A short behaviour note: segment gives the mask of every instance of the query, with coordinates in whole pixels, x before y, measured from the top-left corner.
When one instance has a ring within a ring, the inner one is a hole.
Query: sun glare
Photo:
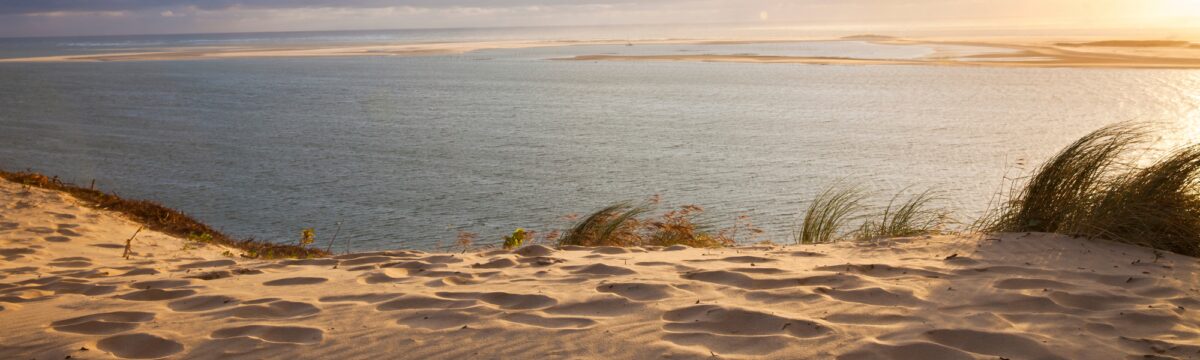
[[[1182,17],[1195,17],[1200,16],[1200,0],[1165,0],[1162,9],[1164,15]]]

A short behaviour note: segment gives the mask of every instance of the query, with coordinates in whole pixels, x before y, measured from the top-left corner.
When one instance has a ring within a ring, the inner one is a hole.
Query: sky
[[[1102,27],[1153,28],[1194,27],[1200,24],[1200,0],[774,0],[367,0],[0,0],[0,37],[279,31],[535,26],[653,24],[748,23],[770,26],[860,26],[1055,27]]]

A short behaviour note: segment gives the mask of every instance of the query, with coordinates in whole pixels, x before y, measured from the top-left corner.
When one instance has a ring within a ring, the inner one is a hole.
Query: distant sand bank
[[[0,320],[4,321],[0,358],[25,359],[162,358],[352,358],[489,359],[532,357],[598,359],[766,358],[917,359],[1028,359],[1195,358],[1200,355],[1200,310],[1196,259],[1168,253],[1159,259],[1147,248],[1043,234],[1010,234],[986,238],[929,237],[809,246],[769,246],[717,249],[573,248],[556,250],[540,246],[466,253],[387,251],[352,254],[323,259],[267,261],[237,257],[238,250],[194,244],[153,231],[141,231],[133,241],[130,259],[122,258],[125,243],[139,226],[111,212],[84,207],[68,195],[0,180]]]
[[[809,64],[826,65],[922,65],[955,66],[1022,67],[1136,68],[1162,68],[1193,69],[1200,68],[1200,48],[1189,46],[1155,47],[1051,45],[974,42],[924,41],[873,38],[870,42],[883,44],[921,46],[952,45],[999,49],[1006,51],[971,54],[936,54],[916,59],[880,59],[837,57],[817,57],[707,54],[621,55],[584,55],[554,60],[600,61],[678,61]]]
[[[633,41],[619,40],[543,41],[502,41],[435,43],[305,46],[287,47],[229,47],[169,48],[156,51],[128,52],[0,59],[0,62],[87,62],[188,60],[250,58],[381,56],[416,56],[462,54],[485,49],[509,49],[579,45],[728,45],[820,41],[858,41],[889,45],[927,47],[934,50],[931,55],[910,59],[886,59],[847,57],[817,57],[714,53],[696,54],[585,54],[552,60],[607,61],[678,61],[811,64],[836,65],[925,65],[948,66],[1140,68],[1168,68],[1189,69],[1200,68],[1200,46],[1185,41],[1120,41],[1116,40],[1079,42],[1007,39],[1000,41],[959,41],[909,40],[877,35],[866,35],[834,39],[697,40],[670,39]],[[940,50],[948,46],[962,46],[988,50],[976,53]]]

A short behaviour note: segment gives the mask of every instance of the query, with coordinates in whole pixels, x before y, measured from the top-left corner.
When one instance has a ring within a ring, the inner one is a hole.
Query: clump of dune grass
[[[559,245],[593,246],[637,246],[640,242],[636,234],[638,223],[637,216],[649,211],[649,205],[645,204],[635,205],[629,202],[620,202],[601,209],[585,217],[563,235],[559,241]]]
[[[855,233],[857,240],[870,240],[886,238],[907,237],[941,233],[950,213],[946,209],[932,207],[931,203],[941,199],[931,191],[927,190],[912,196],[903,202],[897,203],[902,194],[895,195],[882,212],[865,220]]]
[[[1077,227],[1077,232],[1087,235],[1105,238],[1193,256],[1200,256],[1200,145],[1194,145],[1174,151],[1146,168],[1128,172],[1115,180],[1104,190],[1085,221]]]
[[[0,170],[0,177],[20,184],[68,193],[92,207],[120,212],[149,229],[194,241],[199,241],[227,246],[243,250],[247,257],[262,258],[303,258],[329,256],[329,252],[303,246],[278,244],[252,239],[234,239],[181,212],[150,201],[125,199],[115,195],[90,188],[85,188],[61,181],[56,177],[50,177],[34,172],[9,172]]]
[[[862,205],[866,194],[856,187],[833,186],[823,191],[810,203],[798,228],[792,232],[796,244],[813,244],[835,242],[849,235],[842,231],[853,222],[861,218],[861,212],[866,208]]]
[[[1036,170],[1026,182],[1010,193],[1010,199],[985,215],[977,227],[988,232],[1047,232],[1101,238],[1135,244],[1192,256],[1200,256],[1200,144],[1178,149],[1142,168],[1127,163],[1136,157],[1131,153],[1148,138],[1145,124],[1124,123],[1105,127],[1083,137],[1060,152]]]
[[[645,216],[652,211],[652,202],[637,204],[622,202],[601,209],[583,218],[559,238],[558,245],[595,246],[617,246],[621,247],[640,246],[660,246],[683,245],[704,248],[721,247],[731,245],[735,242],[725,231],[709,232],[708,227],[697,222],[696,216],[704,211],[701,207],[693,205],[684,206],[677,210],[672,210],[657,216]]]
[[[1002,204],[1000,208],[986,216],[981,228],[992,231],[1021,231],[1074,233],[1091,215],[1093,207],[1112,184],[1115,174],[1127,170],[1128,166],[1121,161],[1130,150],[1145,141],[1146,133],[1143,126],[1129,123],[1123,123],[1104,127],[1081,138],[1065,148],[1036,170],[1023,186],[1009,194],[1012,198]]]

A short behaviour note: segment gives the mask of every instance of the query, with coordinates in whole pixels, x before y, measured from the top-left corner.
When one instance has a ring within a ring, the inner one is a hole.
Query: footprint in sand
[[[23,258],[27,255],[33,254],[37,252],[36,250],[28,248],[6,248],[4,249],[0,249],[0,257],[4,257],[4,260],[8,261],[12,261]]]
[[[527,310],[544,308],[557,304],[557,300],[548,296],[532,294],[518,294],[503,292],[490,292],[486,293],[464,292],[439,292],[434,294],[442,298],[456,299],[463,299],[478,300],[495,305],[502,309],[509,310]]]
[[[562,315],[569,315],[591,317],[612,317],[637,313],[645,309],[645,305],[635,302],[623,297],[608,295],[600,295],[581,301],[560,304],[542,310],[547,314]]]
[[[116,297],[124,300],[135,301],[160,301],[177,299],[190,296],[196,294],[196,290],[186,289],[175,290],[153,289],[147,289],[124,294]]]
[[[500,312],[494,310],[479,307],[459,310],[435,310],[419,312],[408,316],[403,317],[397,320],[397,324],[414,328],[420,328],[432,330],[437,330],[460,329],[464,326],[478,323],[488,316],[493,315]]]
[[[264,286],[286,286],[307,285],[320,284],[328,281],[328,279],[319,277],[293,277],[291,278],[286,278],[268,281],[263,283]]]
[[[518,249],[514,252],[517,254],[524,257],[543,257],[548,256],[556,252],[555,250],[545,246],[541,245],[528,245],[530,246],[525,246]]]
[[[136,289],[140,289],[144,290],[151,289],[166,289],[183,287],[191,284],[191,280],[171,279],[166,279],[162,280],[157,280],[137,282],[130,284],[129,287]]]
[[[1022,336],[1013,334],[962,329],[939,329],[925,332],[924,336],[937,343],[950,347],[975,353],[1015,359],[1065,359],[1052,352],[1044,346],[1043,342]]]
[[[421,295],[405,295],[398,298],[380,304],[375,308],[380,311],[406,310],[419,309],[458,309],[471,307],[476,305],[477,301],[472,299],[464,300],[455,300],[432,297]]]
[[[829,322],[841,324],[884,326],[906,323],[916,323],[926,321],[918,317],[899,314],[879,313],[873,311],[869,313],[839,313],[826,316],[821,318]]]
[[[815,338],[833,334],[834,330],[830,327],[813,321],[787,318],[747,309],[714,305],[695,305],[665,312],[661,318],[668,323],[663,326],[664,331],[684,333],[702,333],[731,336],[749,336],[788,335],[798,338]]]
[[[91,259],[84,257],[65,257],[52,260],[48,265],[56,267],[69,267],[71,268],[88,267],[92,266]]]
[[[69,228],[59,228],[58,230],[57,228],[57,233],[64,236],[73,237],[80,237],[84,235]]]
[[[630,275],[637,274],[637,272],[627,268],[616,266],[607,265],[602,263],[593,264],[584,266],[566,266],[562,268],[576,274],[582,274],[608,276]]]
[[[156,335],[144,333],[135,333],[108,337],[97,342],[97,348],[110,353],[120,358],[135,359],[153,359],[166,357],[183,351],[184,347],[181,343]]]
[[[384,269],[382,270],[369,272],[359,276],[358,281],[364,284],[379,284],[400,283],[412,281],[407,272],[399,269]]]
[[[275,263],[281,267],[292,266],[309,266],[332,267],[340,264],[340,261],[336,259],[326,258],[317,258],[313,259],[293,259],[285,260]]]
[[[49,325],[57,331],[93,335],[109,335],[135,329],[143,323],[151,321],[155,318],[155,314],[147,312],[133,312],[124,311],[95,314],[63,320],[53,322]]]
[[[428,256],[420,259],[426,262],[436,264],[446,264],[461,263],[465,261],[461,257],[454,255],[435,255],[431,256]]]
[[[912,276],[918,276],[932,278],[938,278],[945,277],[948,275],[932,271],[905,267],[895,267],[883,264],[848,264],[844,265],[834,265],[817,267],[815,270],[824,271],[854,273],[877,278],[892,278]]]
[[[1008,278],[994,282],[993,287],[1000,289],[1015,290],[1038,289],[1055,289],[1060,290],[1071,289],[1075,287],[1073,285],[1053,280],[1033,278]]]
[[[506,258],[499,258],[491,260],[485,263],[479,263],[472,265],[473,268],[490,269],[505,268],[517,266],[519,263],[513,259],[505,257]]]
[[[340,295],[322,297],[318,299],[319,302],[326,303],[349,302],[356,302],[372,304],[393,299],[402,295],[398,293],[366,293],[362,294]]]
[[[134,268],[119,276],[130,276],[151,275],[155,275],[160,273],[159,271],[151,268]]]
[[[28,227],[30,228],[25,228],[24,231],[37,234],[50,234],[55,232],[55,230],[51,228],[47,227]]]
[[[713,283],[750,290],[763,290],[802,286],[829,286],[839,288],[857,288],[863,284],[863,280],[854,275],[842,274],[834,274],[820,275],[798,278],[756,278],[742,273],[720,270],[713,271],[703,271],[686,273],[681,276],[685,279]]]
[[[928,303],[910,293],[895,291],[891,291],[877,287],[873,287],[860,289],[842,290],[823,287],[814,289],[815,293],[822,294],[841,301],[881,306],[919,307]]]
[[[30,288],[35,289],[52,291],[56,294],[74,294],[92,296],[104,295],[115,292],[118,286],[110,285],[93,285],[82,279],[71,279],[55,277],[55,280],[35,287]]]
[[[389,256],[365,256],[346,260],[342,260],[340,264],[343,266],[354,266],[361,265],[382,263],[390,261],[397,259]]]
[[[837,357],[838,360],[843,360],[906,359],[972,360],[977,358],[967,352],[933,343],[927,342],[913,342],[894,345],[872,342]]]
[[[598,247],[594,247],[591,249],[592,253],[597,254],[613,255],[620,254],[626,254],[632,252],[628,249],[620,247],[606,246],[600,246]]]
[[[56,236],[47,236],[42,239],[46,241],[48,242],[61,243],[71,242],[69,241],[71,241],[70,237],[54,235]],[[119,247],[123,248],[123,245]]]
[[[224,312],[221,315],[247,319],[280,319],[300,317],[319,313],[321,310],[315,306],[307,303],[270,299],[261,299],[271,301],[263,305],[255,301],[249,301],[238,307]]]
[[[220,267],[225,267],[235,265],[237,264],[234,260],[226,259],[222,259],[220,260],[212,260],[195,262],[178,266],[178,270],[182,270],[203,268]]]
[[[588,318],[568,317],[548,317],[530,313],[515,313],[502,316],[500,319],[511,322],[535,327],[553,329],[585,329],[597,325],[596,321]]]
[[[14,230],[19,228],[20,224],[15,222],[0,222],[0,231],[9,231]]]
[[[234,297],[223,295],[204,295],[185,298],[173,301],[167,304],[168,308],[178,312],[198,312],[211,310],[238,305],[240,301]]]
[[[671,298],[678,291],[673,287],[666,284],[638,283],[609,283],[597,286],[595,291],[607,293],[612,293],[636,301],[653,301]]]
[[[777,259],[754,256],[733,256],[717,259],[708,259],[684,260],[688,262],[725,262],[746,264],[755,263],[764,263],[776,261]]]
[[[222,339],[238,337],[248,337],[271,343],[300,344],[305,345],[318,344],[323,340],[324,332],[320,329],[308,327],[292,326],[254,325],[243,326],[223,329],[215,331],[209,336],[214,339]]]

